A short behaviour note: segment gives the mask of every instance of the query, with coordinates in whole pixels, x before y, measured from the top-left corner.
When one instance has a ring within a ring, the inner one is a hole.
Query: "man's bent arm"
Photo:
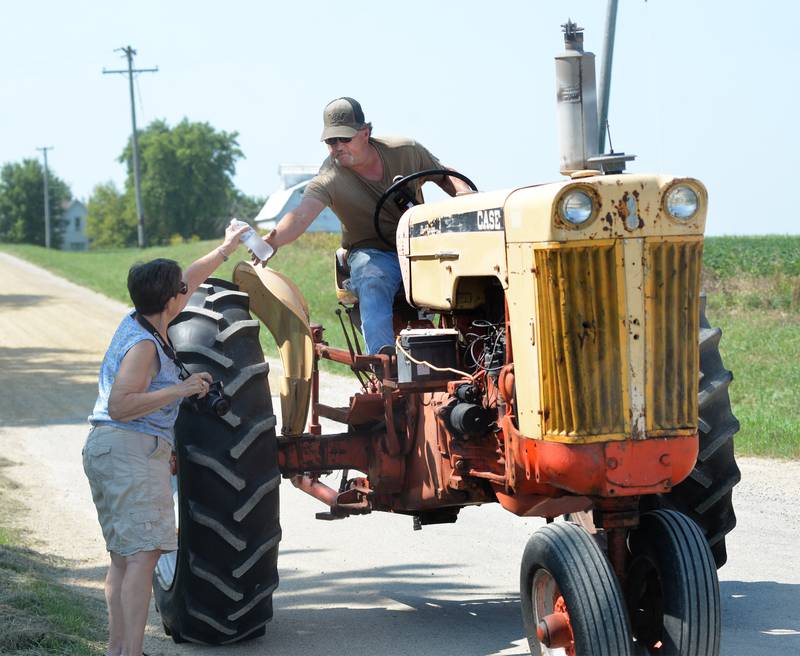
[[[298,207],[283,216],[276,227],[268,237],[268,242],[276,249],[292,242],[304,233],[325,207],[323,203],[313,198],[304,197]]]
[[[441,176],[441,178],[435,182],[443,191],[451,196],[455,196],[457,193],[466,192],[471,192],[472,190],[466,182],[458,178]],[[449,167],[442,167],[452,171],[453,169]]]

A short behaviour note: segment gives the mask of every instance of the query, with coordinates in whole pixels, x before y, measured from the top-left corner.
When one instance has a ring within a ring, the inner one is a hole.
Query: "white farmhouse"
[[[63,208],[62,219],[64,222],[63,240],[61,250],[78,251],[83,251],[88,249],[89,245],[89,240],[86,234],[86,228],[87,208],[81,201],[75,199],[66,202]]]
[[[286,213],[298,206],[302,199],[304,189],[308,183],[318,172],[318,167],[301,165],[279,165],[279,173],[281,180],[281,187],[271,194],[254,220],[257,227],[263,231],[270,231]],[[341,224],[336,215],[329,208],[325,208],[309,227],[307,231],[334,232],[341,232]]]

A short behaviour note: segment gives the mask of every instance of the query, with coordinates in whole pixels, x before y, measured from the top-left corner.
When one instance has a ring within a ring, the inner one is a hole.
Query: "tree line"
[[[218,131],[206,122],[192,122],[184,119],[172,128],[163,120],[156,120],[138,133],[141,188],[146,240],[148,245],[218,237],[231,216],[254,217],[265,199],[248,196],[237,189],[233,182],[236,162],[244,156],[239,146],[237,132]],[[0,242],[44,244],[44,169],[36,158],[4,164],[0,170]],[[128,247],[137,245],[137,226],[132,149],[128,142],[118,159],[128,169],[124,188],[120,189],[111,181],[97,184],[88,201],[87,234],[93,248]],[[65,226],[61,214],[73,195],[69,186],[50,170],[48,180],[51,220],[51,244],[57,248],[62,244]]]

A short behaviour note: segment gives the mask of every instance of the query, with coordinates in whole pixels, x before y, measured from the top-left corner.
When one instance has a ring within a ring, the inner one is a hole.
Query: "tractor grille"
[[[702,240],[692,241],[654,241],[646,244],[647,273],[645,283],[645,310],[648,359],[645,391],[647,432],[679,428],[697,428],[697,395],[699,371],[699,359],[698,346],[700,275],[702,256]]]
[[[619,305],[621,281],[619,276],[614,242],[596,242],[586,246],[576,245],[535,250],[535,261],[538,289],[539,341],[543,435],[555,437],[580,438],[584,436],[622,434],[625,429],[624,395],[626,386],[622,367],[623,337]]]

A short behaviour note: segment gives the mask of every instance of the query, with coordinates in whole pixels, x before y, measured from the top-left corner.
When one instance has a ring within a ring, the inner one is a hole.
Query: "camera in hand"
[[[186,398],[185,402],[189,404],[191,408],[197,412],[207,412],[219,416],[227,414],[231,407],[230,400],[223,392],[223,386],[221,381],[214,381],[209,384],[209,389],[206,395],[202,397],[195,395]]]

